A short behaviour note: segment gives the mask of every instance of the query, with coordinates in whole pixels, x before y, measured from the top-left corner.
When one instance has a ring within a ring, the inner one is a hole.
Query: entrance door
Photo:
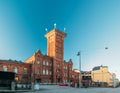
[[[39,78],[35,80],[37,81],[35,82],[40,83],[41,81],[41,79]]]

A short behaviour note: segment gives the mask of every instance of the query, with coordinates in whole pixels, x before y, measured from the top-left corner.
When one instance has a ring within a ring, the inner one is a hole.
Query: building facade
[[[119,85],[119,81],[116,77],[115,73],[110,73],[108,69],[108,66],[104,66],[100,65],[102,66],[98,66],[94,67],[91,71],[83,71],[81,72],[82,80],[83,87],[94,86],[99,86],[104,87],[102,86],[106,87],[104,86],[109,87],[115,87]]]
[[[31,70],[31,66],[33,65],[25,63],[14,60],[0,60],[0,71],[6,71],[11,72],[15,72],[16,74],[15,80],[17,81],[26,82],[30,82],[31,78],[30,76]]]
[[[109,82],[111,77],[111,75],[109,71],[108,72],[108,67],[106,66],[97,66],[95,67],[94,67],[91,73],[92,75],[92,81],[95,82]]]
[[[12,60],[0,60],[0,70],[2,71],[6,71],[15,72],[16,74],[16,78],[14,78],[18,81],[29,82],[33,81],[32,82],[50,83],[59,83],[74,82],[78,81],[78,76],[79,78],[78,72],[76,73],[73,69],[73,63],[71,59],[68,62],[64,61],[64,39],[67,35],[67,34],[55,28],[54,29],[47,33],[45,36],[47,39],[47,55],[42,54],[40,50],[39,49],[31,56],[24,61],[26,62],[16,62]]]
[[[110,73],[108,69],[108,66],[101,66],[103,65],[94,67],[92,71],[91,72],[92,82],[100,84],[102,84],[102,86],[106,86],[115,87],[119,85],[119,81],[116,77],[115,73]]]

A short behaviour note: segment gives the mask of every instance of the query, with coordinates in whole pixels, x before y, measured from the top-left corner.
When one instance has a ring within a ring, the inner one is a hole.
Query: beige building
[[[108,67],[109,66],[101,66],[103,65],[94,67],[92,71],[91,70],[92,82],[103,82],[109,84],[110,82],[114,82],[114,80],[116,77],[116,75],[112,73],[109,72]]]

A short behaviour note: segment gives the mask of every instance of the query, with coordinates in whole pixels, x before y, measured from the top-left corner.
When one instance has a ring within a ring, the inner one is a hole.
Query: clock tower
[[[51,57],[53,57],[53,82],[63,82],[62,76],[63,72],[63,67],[62,67],[64,60],[64,38],[65,38],[67,34],[57,29],[56,30],[56,26],[55,28],[46,34],[45,36],[47,39],[47,55]]]

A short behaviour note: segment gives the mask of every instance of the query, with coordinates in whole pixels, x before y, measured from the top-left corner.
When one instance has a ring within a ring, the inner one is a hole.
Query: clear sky
[[[113,72],[117,73],[117,77],[120,78],[120,0],[0,0],[0,59],[6,59],[21,60],[23,61],[32,55],[37,49],[41,50],[43,54],[46,54],[47,50],[47,39],[43,36],[46,34],[45,27],[49,30],[53,29],[53,24],[56,23],[58,29],[62,30],[66,28],[67,37],[65,38],[64,51],[64,58],[67,62],[70,58],[73,60],[74,68],[78,68],[78,65],[79,59],[76,52],[81,51],[81,58],[82,70],[90,70],[95,66],[103,65],[108,66],[110,71]],[[104,47],[108,47],[107,51]]]

